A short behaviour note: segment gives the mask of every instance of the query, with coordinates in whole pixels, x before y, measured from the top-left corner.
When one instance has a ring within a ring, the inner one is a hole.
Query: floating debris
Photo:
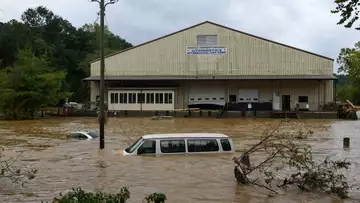
[[[154,116],[153,115],[152,120],[171,120],[175,118],[172,116]]]
[[[337,110],[338,116],[339,118],[346,119],[352,119],[356,120],[358,119],[357,112],[359,109],[360,108],[355,106],[348,100],[344,103],[338,106],[338,112]]]

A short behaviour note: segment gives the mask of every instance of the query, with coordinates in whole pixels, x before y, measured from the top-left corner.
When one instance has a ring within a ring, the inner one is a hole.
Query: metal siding
[[[259,102],[269,102],[272,98],[272,92],[279,92],[281,101],[281,95],[290,95],[291,101],[291,108],[295,109],[296,102],[299,96],[308,96],[310,110],[319,110],[319,105],[324,105],[324,95],[328,100],[325,102],[332,102],[332,94],[328,94],[327,92],[324,92],[324,83],[329,91],[329,85],[331,81],[322,82],[322,81],[319,82],[315,80],[309,81],[294,80],[292,81],[287,80],[279,81],[233,81],[229,83],[230,89],[232,94],[236,94],[237,89],[259,89]]]
[[[301,75],[331,75],[333,72],[333,61],[297,50],[240,33],[207,23],[199,26],[130,50],[107,58],[105,59],[106,75],[114,76],[119,75],[290,75],[294,74]],[[186,46],[193,46],[197,44],[197,34],[210,35],[218,35],[217,44],[227,46],[228,50],[227,54],[223,56],[208,56],[186,55],[185,50]],[[99,75],[99,61],[91,63],[91,76]]]
[[[91,89],[90,96],[90,102],[96,102],[96,96],[98,96],[99,95],[100,97],[99,82],[93,82],[93,80],[90,84]]]
[[[178,109],[183,109],[184,107],[184,98],[185,94],[184,96],[185,90],[184,92],[184,87],[178,87],[175,92],[174,94],[176,95],[174,95],[175,107],[173,108]]]

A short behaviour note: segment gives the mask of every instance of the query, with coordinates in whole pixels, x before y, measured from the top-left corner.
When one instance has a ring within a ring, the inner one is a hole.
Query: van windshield
[[[128,153],[131,153],[141,144],[143,140],[141,136],[135,143],[134,141],[134,144],[124,150]]]

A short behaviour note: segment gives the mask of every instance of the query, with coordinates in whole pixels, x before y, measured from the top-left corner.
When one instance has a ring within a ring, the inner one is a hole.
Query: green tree
[[[32,117],[34,117],[34,113],[42,107],[42,106],[53,105],[57,104],[59,100],[68,97],[69,94],[61,90],[61,84],[65,77],[66,76],[64,72],[58,71],[55,68],[49,67],[48,63],[45,58],[40,58],[33,55],[31,49],[20,50],[13,67],[8,67],[0,71],[0,109],[9,118],[17,120]]]
[[[88,84],[82,81],[82,80],[90,75],[89,62],[99,57],[99,38],[100,28],[98,24],[86,24],[79,28],[74,27],[70,22],[49,10],[45,7],[41,6],[27,9],[21,16],[21,21],[12,20],[5,23],[0,23],[0,69],[14,66],[19,50],[29,47],[32,49],[34,56],[42,58],[46,55],[48,67],[55,67],[55,70],[66,73],[65,79],[61,87],[62,91],[73,93],[69,99],[78,102],[89,101],[89,89]],[[107,28],[105,30],[105,49],[107,54],[133,46],[125,40],[114,34]]]
[[[349,99],[350,100],[357,104],[360,104],[360,42],[356,42],[354,48],[345,48],[341,49],[341,51],[338,58],[337,57],[337,62],[340,66],[339,67],[338,72],[342,72],[346,74],[348,78],[348,81],[344,84],[339,87],[338,94],[339,97],[343,97],[343,100]]]
[[[20,22],[15,20],[12,20],[6,23],[0,23],[0,58],[2,61],[0,64],[0,69],[4,68],[8,66],[12,66],[15,60],[16,60],[16,56],[18,53],[19,48],[21,48],[30,45],[31,40],[30,35],[30,31],[29,27]]]
[[[343,27],[350,28],[351,28],[355,22],[359,19],[359,12],[360,0],[336,0],[334,1],[337,5],[337,7],[333,10],[331,12],[336,14],[340,14],[340,19],[337,24],[341,24],[345,26]],[[354,29],[359,30],[360,30],[360,28],[359,26]]]

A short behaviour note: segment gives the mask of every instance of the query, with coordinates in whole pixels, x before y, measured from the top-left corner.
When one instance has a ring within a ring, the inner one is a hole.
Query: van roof
[[[142,136],[143,139],[153,139],[170,138],[202,138],[200,137],[209,138],[230,138],[227,135],[219,133],[167,133],[163,134],[150,134]]]

